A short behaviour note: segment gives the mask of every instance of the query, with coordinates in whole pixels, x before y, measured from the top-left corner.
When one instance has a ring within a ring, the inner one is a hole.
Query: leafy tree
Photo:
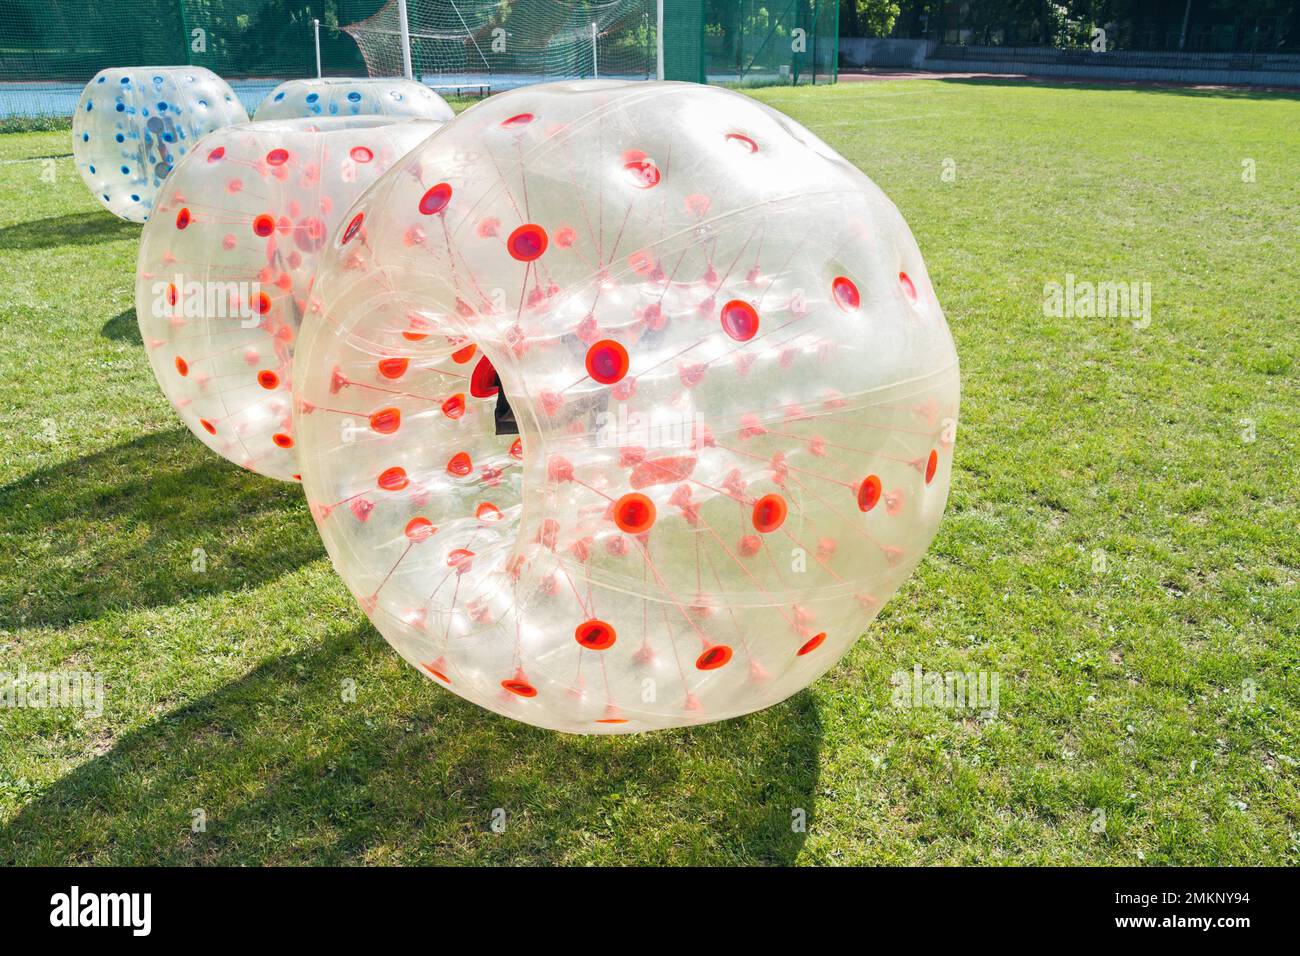
[[[889,36],[900,13],[900,7],[897,0],[840,0],[840,34],[844,36],[865,37],[884,37]]]

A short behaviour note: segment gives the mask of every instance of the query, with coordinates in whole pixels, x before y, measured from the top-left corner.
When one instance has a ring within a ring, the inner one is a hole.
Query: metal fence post
[[[184,59],[183,62],[187,65],[191,65],[191,39],[185,7],[186,0],[177,0],[178,13],[180,18],[182,50]]]

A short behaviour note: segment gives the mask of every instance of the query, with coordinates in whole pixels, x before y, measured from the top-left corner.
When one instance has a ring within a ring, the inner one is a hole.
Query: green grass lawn
[[[1300,98],[1268,94],[922,81],[759,91],[865,170],[897,203],[917,236],[959,347],[964,396],[950,509],[927,559],[853,651],[826,678],[780,707],[719,725],[612,740],[560,736],[495,717],[441,690],[401,661],[370,626],[332,570],[297,488],[247,474],[206,451],[172,415],[149,371],[131,310],[138,229],[101,212],[75,174],[67,132],[0,135],[0,670],[101,672],[107,699],[101,718],[68,709],[0,709],[0,863],[629,863],[1300,864],[1300,476]],[[919,665],[928,672],[987,671],[1000,676],[999,713],[892,707],[890,675]],[[1151,283],[1151,320],[1045,317],[1044,283],[1075,280]],[[193,571],[194,548],[207,554],[206,572]]]

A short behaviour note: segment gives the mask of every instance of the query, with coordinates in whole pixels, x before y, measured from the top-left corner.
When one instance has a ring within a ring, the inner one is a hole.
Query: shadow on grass
[[[0,863],[7,864],[467,864],[656,863],[713,864],[789,863],[796,858],[805,837],[790,821],[802,809],[813,824],[822,729],[809,693],[742,719],[692,729],[613,739],[559,735],[492,715],[434,686],[401,662],[368,626],[334,635],[295,655],[271,659],[244,677],[119,739],[111,751],[76,768],[23,808],[0,832]],[[342,701],[344,682],[355,681],[355,702]],[[205,830],[192,833],[195,810],[203,810]],[[494,812],[505,827],[493,830]]]
[[[298,486],[255,476],[217,457],[181,428],[142,437],[88,456],[40,469],[0,489],[0,627],[55,625],[96,618],[106,611],[137,606],[162,606],[188,598],[261,584],[325,554]]]
[[[17,223],[0,229],[0,248],[13,249],[44,249],[74,245],[89,245],[122,239],[139,239],[141,226],[118,218],[103,210],[91,212],[85,212]]]
[[[100,332],[101,336],[110,340],[121,341],[137,345],[143,345],[135,309],[131,308],[118,314],[103,325]]]

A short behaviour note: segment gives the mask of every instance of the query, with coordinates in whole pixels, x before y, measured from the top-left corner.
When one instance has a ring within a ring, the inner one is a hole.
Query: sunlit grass
[[[138,229],[101,213],[72,168],[67,132],[0,135],[0,653],[0,671],[88,670],[106,676],[106,713],[97,720],[69,710],[0,710],[0,862],[465,863],[1300,863],[1300,611],[1297,606],[1300,380],[1300,101],[1235,93],[913,81],[757,91],[863,168],[898,204],[918,238],[962,356],[963,405],[950,510],[927,559],[851,655],[809,691],[770,711],[721,725],[619,740],[564,737],[507,722],[443,692],[402,663],[368,624],[330,568],[296,488],[251,476],[212,456],[181,428],[152,380],[131,312]],[[998,717],[891,706],[890,674],[919,664],[927,671],[992,671],[1001,675]],[[1151,283],[1152,320],[1045,317],[1044,283],[1076,280]]]

